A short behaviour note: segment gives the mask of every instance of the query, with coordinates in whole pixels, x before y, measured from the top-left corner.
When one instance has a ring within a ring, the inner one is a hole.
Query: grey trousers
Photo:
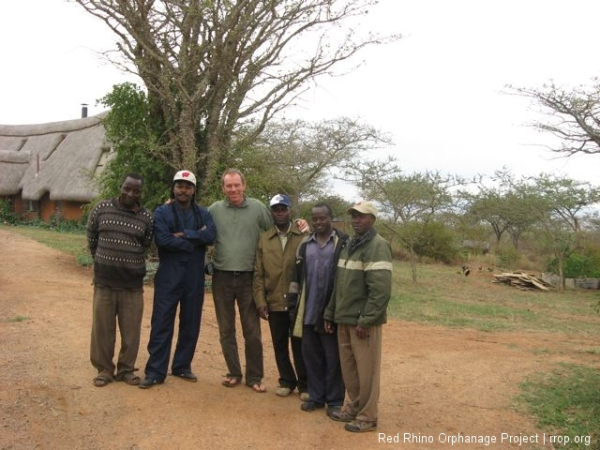
[[[108,376],[115,376],[115,365],[113,361],[115,349],[117,322],[120,333],[121,341],[116,370],[116,376],[136,370],[135,365],[139,349],[142,315],[143,317],[143,290],[112,289],[107,287],[95,285],[93,300],[93,317],[91,334],[90,357],[91,362],[98,372]]]

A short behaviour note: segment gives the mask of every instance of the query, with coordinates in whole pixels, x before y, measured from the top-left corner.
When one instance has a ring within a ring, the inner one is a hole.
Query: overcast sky
[[[566,86],[589,84],[592,77],[600,75],[600,61],[598,57],[600,2],[596,0],[410,0],[381,0],[364,23],[364,28],[389,33],[401,33],[404,37],[394,44],[371,48],[359,55],[364,65],[345,77],[319,80],[317,88],[305,95],[303,108],[289,113],[310,119],[332,118],[343,114],[358,118],[390,134],[395,144],[389,151],[398,158],[405,172],[432,170],[469,177],[478,174],[488,175],[505,166],[518,175],[536,175],[543,171],[599,184],[596,176],[600,155],[558,159],[542,146],[552,141],[526,124],[542,117],[530,109],[528,100],[500,93],[507,84],[533,88],[551,80]],[[80,117],[81,103],[88,103],[90,115],[101,112],[95,101],[111,90],[112,85],[126,81],[139,81],[118,71],[100,58],[97,53],[112,48],[114,37],[104,25],[77,5],[60,0],[19,0],[3,2],[0,18],[0,41],[2,45],[2,68],[0,75],[0,124],[27,124],[68,120]]]

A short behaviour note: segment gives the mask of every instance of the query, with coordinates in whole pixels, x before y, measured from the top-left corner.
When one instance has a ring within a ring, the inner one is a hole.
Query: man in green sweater
[[[390,244],[377,233],[374,227],[378,211],[372,202],[359,202],[346,211],[352,216],[351,222],[355,235],[340,252],[334,283],[334,293],[325,311],[325,331],[331,333],[337,328],[342,373],[348,396],[346,402],[342,409],[328,414],[333,420],[346,422],[345,429],[352,432],[374,431],[377,426],[380,385],[382,326],[386,321],[386,312],[391,293],[392,269],[392,254]]]
[[[228,169],[223,173],[221,186],[226,198],[212,204],[209,209],[217,230],[213,259],[214,270],[212,282],[213,295],[222,351],[228,370],[226,377],[222,384],[227,387],[234,387],[240,384],[242,379],[242,371],[236,337],[236,318],[235,303],[238,307],[245,344],[246,376],[245,384],[258,393],[266,392],[266,388],[262,382],[264,374],[261,329],[259,314],[253,299],[253,275],[257,242],[261,234],[273,225],[270,210],[261,201],[245,196],[246,183],[243,175],[238,169]]]
[[[106,386],[115,379],[131,385],[138,385],[141,379],[135,375],[135,363],[138,355],[143,307],[143,280],[146,273],[145,255],[152,242],[153,230],[152,214],[139,204],[142,190],[142,179],[138,174],[129,173],[124,178],[118,198],[103,200],[92,209],[87,224],[88,246],[94,260],[94,288],[90,359],[98,373],[94,380],[94,385],[98,387]],[[116,368],[113,361],[116,333],[116,322],[117,316],[121,338],[121,347]]]

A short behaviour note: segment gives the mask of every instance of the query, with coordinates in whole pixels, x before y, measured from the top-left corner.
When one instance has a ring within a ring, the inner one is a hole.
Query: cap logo
[[[185,178],[187,178],[191,175],[190,172],[182,172],[181,176]]]

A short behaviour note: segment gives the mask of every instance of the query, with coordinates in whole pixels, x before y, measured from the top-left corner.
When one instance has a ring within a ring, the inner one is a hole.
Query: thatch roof
[[[47,192],[51,200],[61,200],[87,202],[98,195],[98,186],[94,178],[98,164],[104,152],[109,152],[110,146],[106,140],[104,128],[101,121],[106,112],[95,116],[74,120],[34,125],[0,125],[0,195],[14,195],[21,191],[23,199],[37,201]]]

